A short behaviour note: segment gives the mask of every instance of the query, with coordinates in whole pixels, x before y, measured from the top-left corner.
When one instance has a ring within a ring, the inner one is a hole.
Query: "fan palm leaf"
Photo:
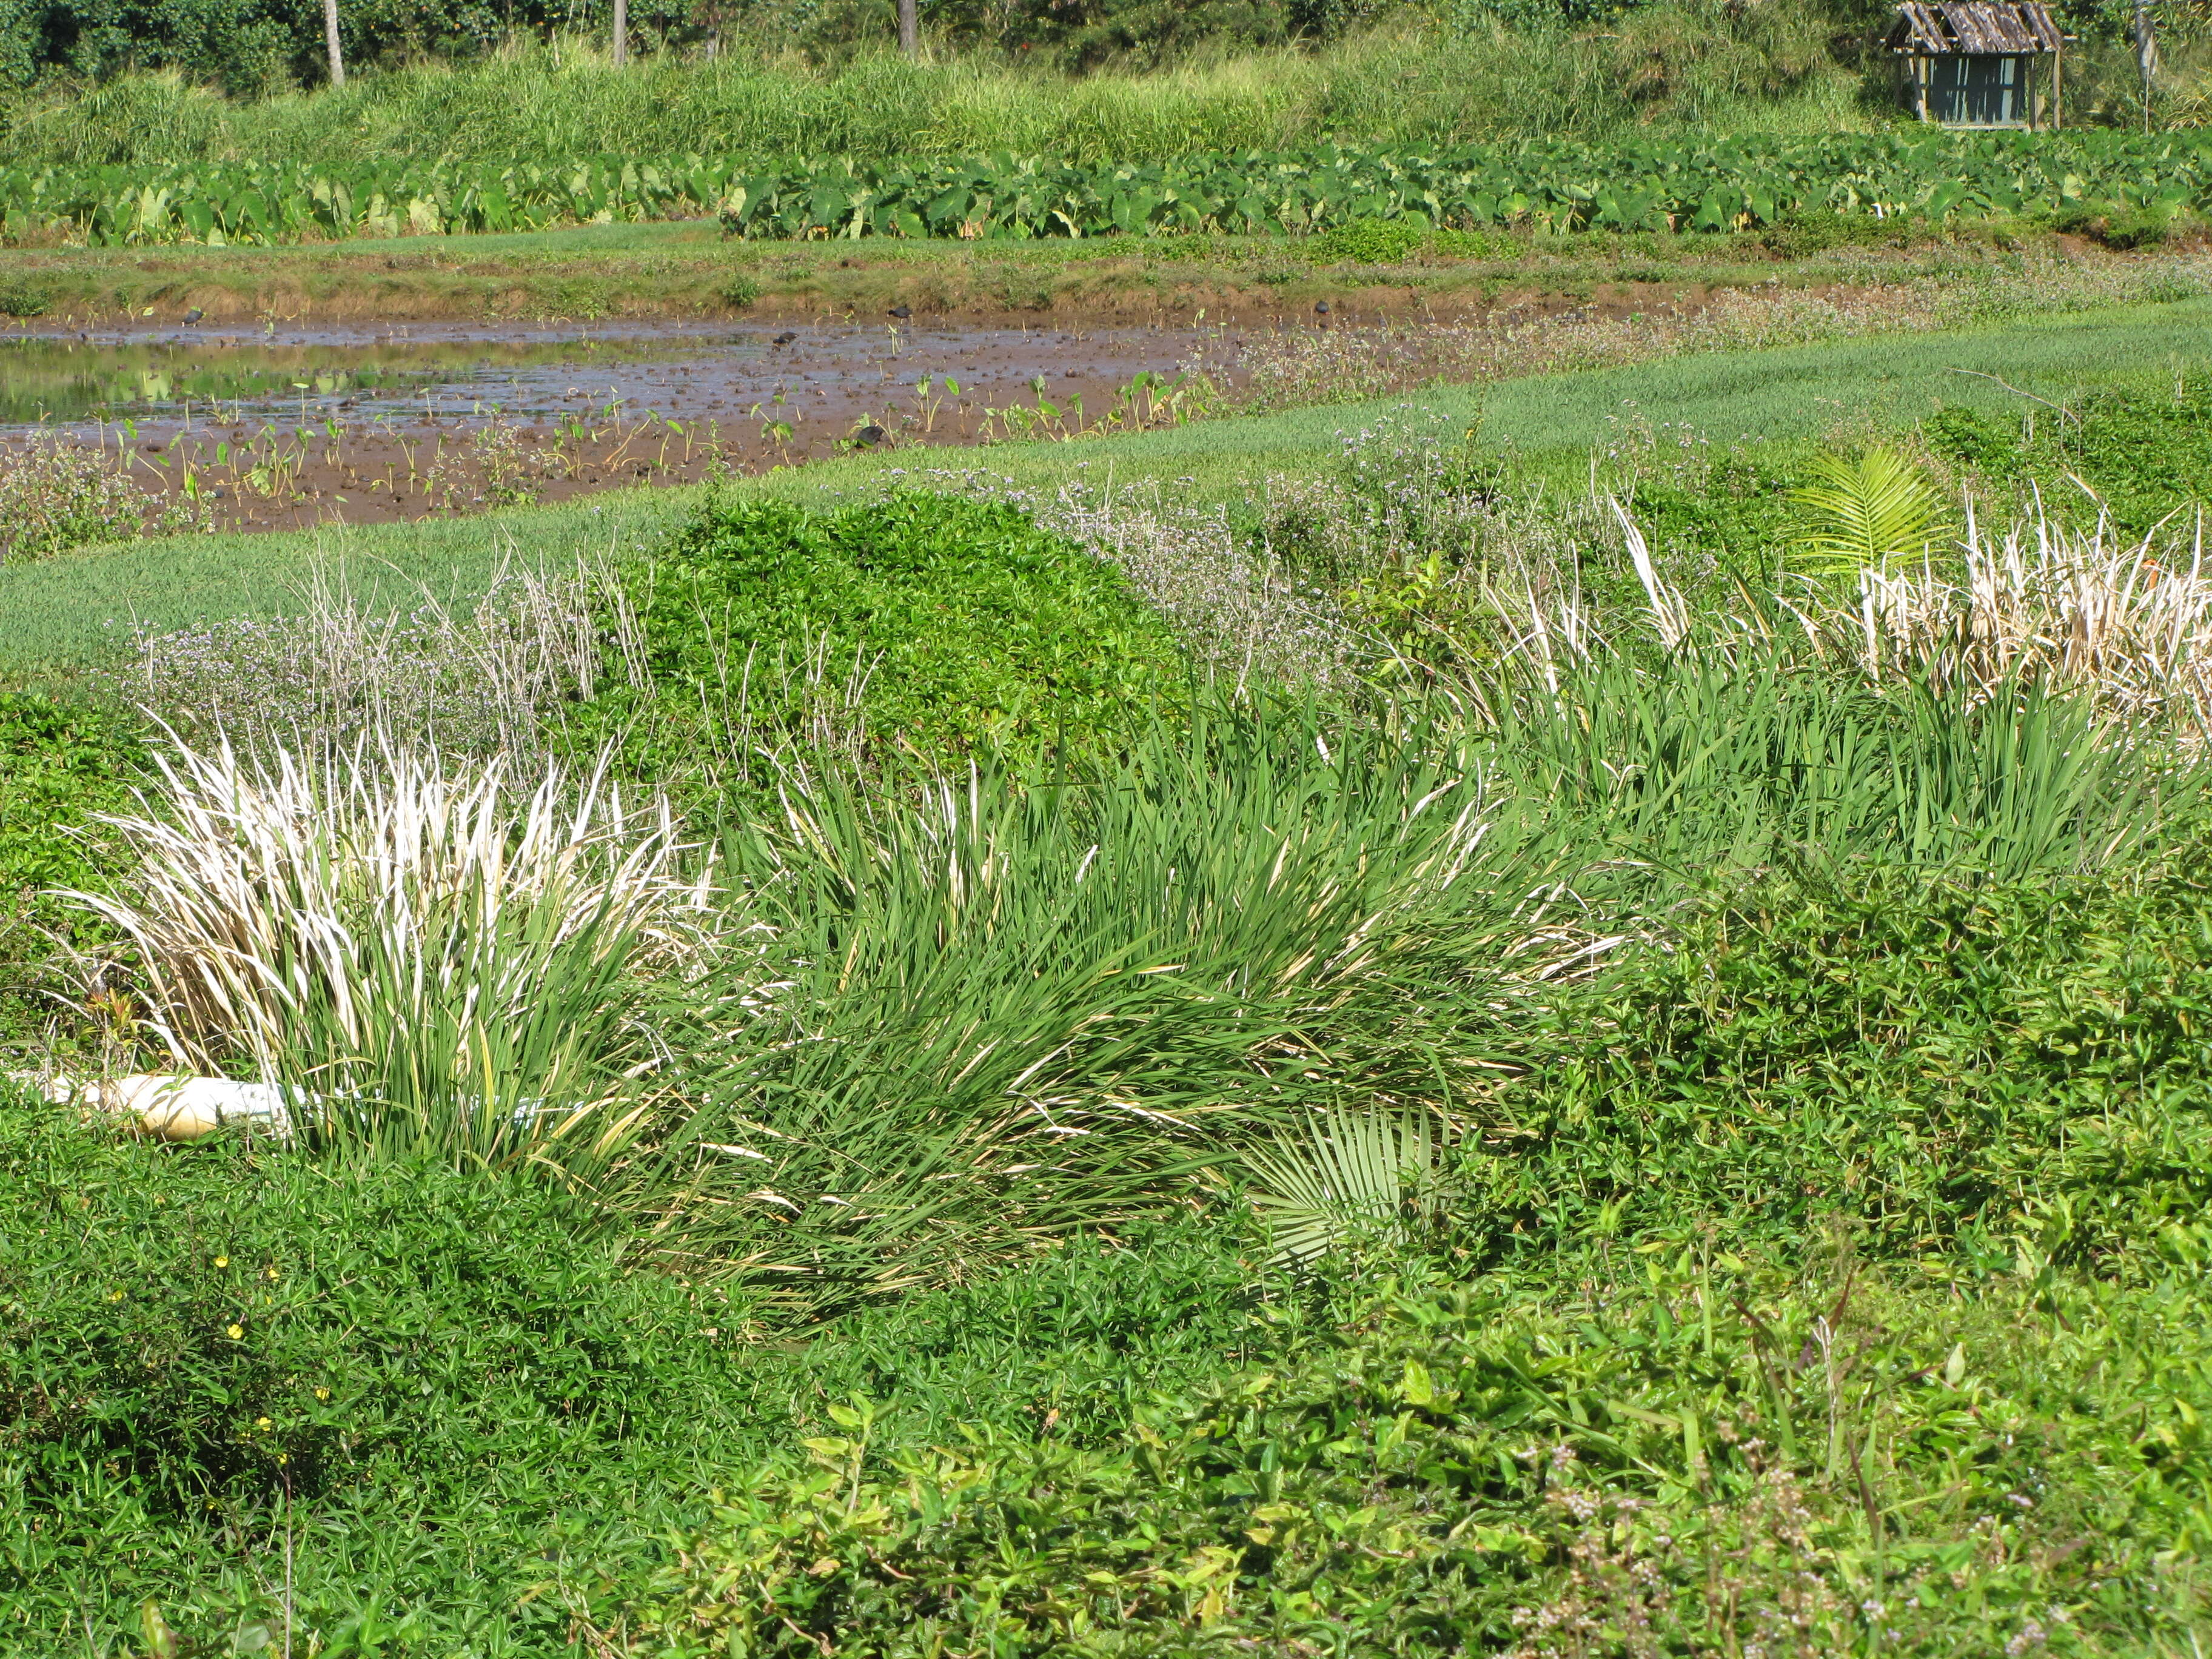
[[[1243,1161],[1255,1182],[1254,1202],[1269,1221],[1278,1264],[1306,1265],[1352,1237],[1401,1230],[1412,1207],[1425,1202],[1434,1188],[1437,1145],[1427,1111],[1395,1113],[1376,1106],[1359,1111],[1338,1103],[1315,1115],[1299,1133],[1279,1130],[1272,1146],[1248,1150]]]

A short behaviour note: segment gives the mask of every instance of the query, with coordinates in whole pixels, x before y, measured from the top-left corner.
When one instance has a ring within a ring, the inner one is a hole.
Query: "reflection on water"
[[[1218,362],[1237,342],[1192,330],[864,323],[826,319],[739,327],[699,322],[641,323],[613,335],[503,324],[429,322],[372,328],[339,324],[196,329],[189,332],[0,336],[0,447],[35,422],[92,437],[96,422],[126,422],[133,441],[151,441],[222,423],[237,441],[255,428],[310,430],[479,424],[487,416],[548,428],[660,418],[679,434],[700,422],[712,440],[741,439],[801,459],[877,427],[947,442],[972,441],[994,422],[1028,429],[1048,402],[1054,411],[1117,408],[1137,375],[1171,376],[1189,362]]]
[[[76,339],[25,336],[0,338],[0,426],[45,422],[58,425],[179,415],[185,411],[252,414],[323,414],[333,404],[399,407],[428,388],[480,389],[488,398],[518,371],[586,362],[604,355],[605,347],[592,341],[386,340],[369,343],[291,344],[234,337],[210,337],[183,341]],[[653,343],[624,342],[625,358],[653,356]]]

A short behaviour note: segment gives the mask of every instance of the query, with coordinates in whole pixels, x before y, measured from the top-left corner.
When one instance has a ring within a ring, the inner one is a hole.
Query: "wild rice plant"
[[[137,857],[138,876],[125,892],[65,896],[110,922],[136,949],[149,1028],[179,1067],[210,1073],[240,1068],[287,1091],[294,1118],[318,1144],[371,1158],[420,1148],[468,1166],[545,1164],[586,1182],[604,1173],[639,1131],[644,1104],[638,1085],[660,1058],[638,1013],[639,975],[655,959],[696,951],[707,928],[704,891],[678,873],[682,848],[666,809],[631,809],[599,773],[572,781],[550,770],[519,787],[501,762],[455,769],[434,752],[375,746],[364,739],[349,750],[248,763],[228,745],[202,752],[177,741],[155,757],[161,781],[138,812],[106,820]]]

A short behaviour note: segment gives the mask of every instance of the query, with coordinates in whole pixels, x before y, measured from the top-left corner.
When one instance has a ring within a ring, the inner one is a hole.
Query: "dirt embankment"
[[[54,249],[17,252],[0,299],[36,313],[46,326],[112,326],[125,321],[172,324],[195,310],[213,321],[292,324],[441,319],[585,323],[617,319],[872,320],[894,313],[972,325],[1254,325],[1324,315],[1345,320],[1474,319],[1510,309],[1529,314],[1583,307],[1626,315],[1662,304],[1699,306],[1719,289],[1880,281],[1960,257],[1955,250],[1901,250],[1784,259],[1744,239],[1591,238],[1501,259],[1419,258],[1393,266],[1328,265],[1302,256],[1298,244],[1273,240],[1181,243],[1139,251],[1122,244],[723,243],[708,226],[609,227],[596,240],[582,233],[255,248]]]

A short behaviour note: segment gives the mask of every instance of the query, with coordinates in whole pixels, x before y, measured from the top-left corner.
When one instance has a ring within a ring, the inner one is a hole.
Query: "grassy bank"
[[[1919,282],[1980,287],[2033,263],[2072,262],[2086,277],[2124,280],[2130,258],[2021,222],[1905,229],[1827,223],[1809,234],[1788,227],[1724,234],[1580,233],[1383,239],[1223,236],[1155,243],[1117,238],[986,244],[872,239],[853,243],[764,243],[725,238],[710,222],[580,227],[530,234],[376,238],[271,247],[27,248],[14,254],[0,295],[32,327],[173,325],[193,308],[218,321],[298,322],[440,319],[590,323],[628,319],[879,317],[898,305],[921,317],[1060,324],[1119,324],[1304,320],[1323,299],[1349,319],[1478,316],[1534,302],[1600,305],[1619,312],[1704,301],[1712,292],[1767,286],[1856,289]]]
[[[977,471],[1042,496],[1070,484],[1158,485],[1171,497],[1200,503],[1238,501],[1273,474],[1308,474],[1334,466],[1347,434],[1409,413],[1454,434],[1479,424],[1483,450],[1511,457],[1564,490],[1585,483],[1592,451],[1661,445],[1660,424],[1714,453],[1901,430],[1945,405],[2016,416],[2025,398],[2063,398],[2115,379],[2187,375],[2203,360],[2190,345],[2212,318],[2206,301],[2190,301],[1933,334],[1838,341],[1759,352],[1722,351],[1615,369],[1505,380],[1480,388],[1443,388],[1367,404],[1326,405],[1084,443],[1001,446],[978,452],[907,450],[838,459],[738,483],[740,493],[811,504],[873,495],[891,484]],[[295,605],[310,572],[323,562],[343,565],[365,590],[404,593],[421,586],[452,602],[478,593],[503,562],[551,563],[651,544],[662,525],[690,508],[684,494],[647,490],[610,495],[583,505],[296,535],[185,537],[78,553],[0,570],[0,669],[15,676],[80,667],[125,652],[134,629],[160,632],[233,617],[267,617]]]
[[[2203,298],[1638,362],[969,456],[892,449],[729,486],[325,535],[353,586],[295,597],[315,538],[171,539],[0,568],[0,1644],[33,1653],[832,1659],[1166,1656],[2027,1655],[2181,1659],[2212,1639],[2209,971],[2212,594],[2192,526],[2212,487]],[[176,1141],[105,1079],[178,1068],[264,1085],[207,1136]],[[125,701],[84,678],[134,618],[153,629]],[[472,609],[501,552],[546,567]]]

